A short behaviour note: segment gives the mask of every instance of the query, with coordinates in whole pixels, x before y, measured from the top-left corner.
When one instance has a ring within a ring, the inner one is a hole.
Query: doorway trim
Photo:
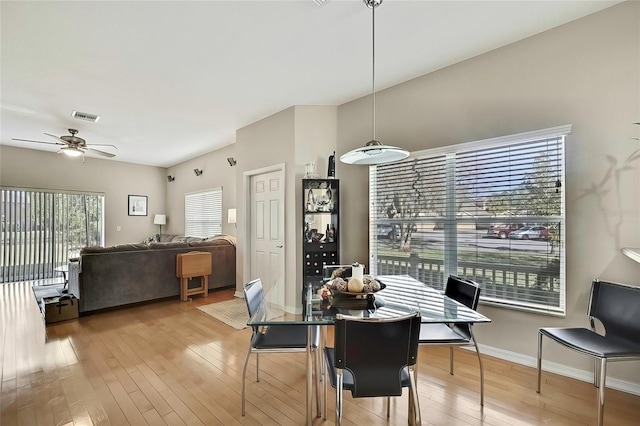
[[[248,206],[251,206],[251,178],[254,176],[267,173],[281,171],[283,175],[283,183],[286,182],[286,163],[278,163],[273,165],[247,171],[243,172],[242,183],[242,197],[244,204],[244,211],[248,212]],[[242,278],[241,285],[247,282],[251,272],[251,258],[250,254],[252,249],[251,244],[251,221],[250,214],[244,214],[242,223],[240,225],[242,228],[245,244],[245,251],[243,257]],[[286,272],[287,264],[286,255],[284,255],[285,287],[286,289]],[[287,194],[285,185],[283,196],[283,205],[286,205]],[[242,288],[236,288],[236,295],[242,296]],[[286,248],[286,230],[283,229],[285,245]],[[286,217],[286,208],[281,211]]]

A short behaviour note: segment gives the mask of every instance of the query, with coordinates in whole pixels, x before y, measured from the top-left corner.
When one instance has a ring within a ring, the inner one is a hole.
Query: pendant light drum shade
[[[346,164],[361,165],[370,165],[381,164],[403,160],[409,156],[409,152],[401,148],[387,145],[384,145],[378,141],[372,140],[363,147],[355,149],[344,154],[340,157],[340,161]]]
[[[363,147],[357,148],[346,153],[340,157],[340,161],[346,164],[363,165],[371,165],[388,163],[403,160],[409,156],[409,152],[401,148],[393,146],[385,145],[376,140],[375,134],[376,120],[376,104],[375,81],[375,9],[381,4],[383,0],[363,0],[365,5],[372,10],[372,132],[373,138]]]

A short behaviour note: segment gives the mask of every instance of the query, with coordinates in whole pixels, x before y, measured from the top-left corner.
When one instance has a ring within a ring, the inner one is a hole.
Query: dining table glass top
[[[301,313],[293,313],[267,293],[263,302],[248,322],[249,325],[300,324],[315,325],[329,325],[334,323],[337,314],[376,318],[392,318],[415,312],[420,312],[423,323],[474,323],[491,322],[489,318],[447,296],[443,293],[407,275],[384,275],[374,277],[386,287],[370,296],[364,295],[359,296],[335,294],[327,299],[316,298],[309,289],[306,303]]]

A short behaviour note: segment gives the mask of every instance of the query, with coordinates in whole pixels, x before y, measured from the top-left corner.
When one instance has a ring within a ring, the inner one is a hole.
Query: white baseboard
[[[535,368],[537,368],[537,358],[502,349],[484,345],[479,345],[482,354],[491,356],[518,364]],[[545,361],[543,354],[542,366],[542,370],[556,374],[591,383],[593,382],[593,372],[582,370],[551,361]],[[640,396],[640,384],[613,378],[607,376],[606,383],[606,387]],[[463,349],[474,350],[470,346]]]

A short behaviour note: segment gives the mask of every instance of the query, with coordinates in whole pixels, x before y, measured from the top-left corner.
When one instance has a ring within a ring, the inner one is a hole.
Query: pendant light
[[[371,165],[388,163],[401,160],[409,156],[409,152],[401,148],[393,146],[385,145],[376,140],[375,133],[376,122],[375,77],[375,9],[381,4],[383,0],[363,0],[366,6],[372,9],[372,20],[373,22],[372,39],[372,131],[373,139],[365,144],[365,146],[355,149],[344,154],[340,157],[340,161],[347,164],[364,165]]]

